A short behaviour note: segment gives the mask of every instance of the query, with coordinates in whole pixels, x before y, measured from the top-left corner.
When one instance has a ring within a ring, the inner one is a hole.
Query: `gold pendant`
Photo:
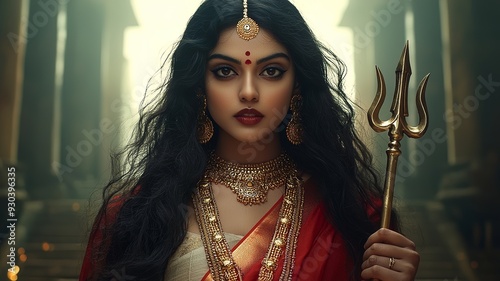
[[[243,39],[248,41],[255,38],[259,32],[259,27],[257,23],[252,19],[247,17],[243,17],[237,24],[237,29],[236,29],[239,36]]]

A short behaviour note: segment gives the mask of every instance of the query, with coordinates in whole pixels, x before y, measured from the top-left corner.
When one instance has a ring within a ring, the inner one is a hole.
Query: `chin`
[[[270,143],[276,140],[274,139],[280,137],[276,134],[272,133],[266,133],[258,133],[248,134],[236,137],[236,138],[239,142],[251,144],[257,144],[255,143],[264,144]]]
[[[267,144],[277,141],[279,141],[279,134],[270,129],[270,126],[263,126],[259,127],[255,126],[256,127],[238,128],[232,128],[232,130],[225,130],[219,127],[220,129],[218,138],[220,142],[223,138],[231,142],[238,142],[242,144],[246,144],[251,145],[253,144],[261,146]]]

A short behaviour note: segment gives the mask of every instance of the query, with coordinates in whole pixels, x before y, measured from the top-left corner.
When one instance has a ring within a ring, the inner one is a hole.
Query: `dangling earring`
[[[303,130],[302,123],[299,111],[300,111],[301,107],[302,98],[300,94],[294,94],[291,100],[290,109],[292,113],[291,119],[286,128],[286,134],[288,139],[292,144],[297,145],[302,143],[303,139]]]
[[[197,138],[200,143],[203,144],[207,143],[212,138],[214,131],[213,124],[206,114],[206,106],[207,108],[206,96],[200,94],[199,97],[204,99],[203,100],[203,106],[198,116],[197,133]]]

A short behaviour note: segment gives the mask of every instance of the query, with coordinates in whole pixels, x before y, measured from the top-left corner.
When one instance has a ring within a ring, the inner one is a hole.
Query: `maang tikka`
[[[212,137],[214,132],[213,122],[209,119],[206,113],[207,104],[206,100],[206,96],[201,94],[197,94],[198,98],[203,99],[203,104],[198,116],[197,133],[197,138],[200,143],[203,144],[207,143]]]
[[[237,23],[237,27],[236,30],[238,35],[243,39],[248,41],[256,37],[259,32],[259,27],[257,23],[252,19],[248,17],[248,9],[247,0],[243,0],[243,18]]]
[[[302,122],[300,114],[300,111],[302,103],[302,96],[299,94],[294,94],[291,100],[290,109],[292,115],[291,119],[286,128],[286,135],[288,139],[292,144],[297,145],[302,143],[303,139],[303,129]]]

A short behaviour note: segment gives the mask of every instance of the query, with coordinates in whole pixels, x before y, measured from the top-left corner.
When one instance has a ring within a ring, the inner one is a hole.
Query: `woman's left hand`
[[[365,252],[364,252],[361,276],[364,280],[376,279],[381,280],[395,280],[410,281],[414,280],[418,268],[420,257],[416,249],[414,242],[410,240],[401,234],[386,228],[381,228],[369,237],[365,245]]]

